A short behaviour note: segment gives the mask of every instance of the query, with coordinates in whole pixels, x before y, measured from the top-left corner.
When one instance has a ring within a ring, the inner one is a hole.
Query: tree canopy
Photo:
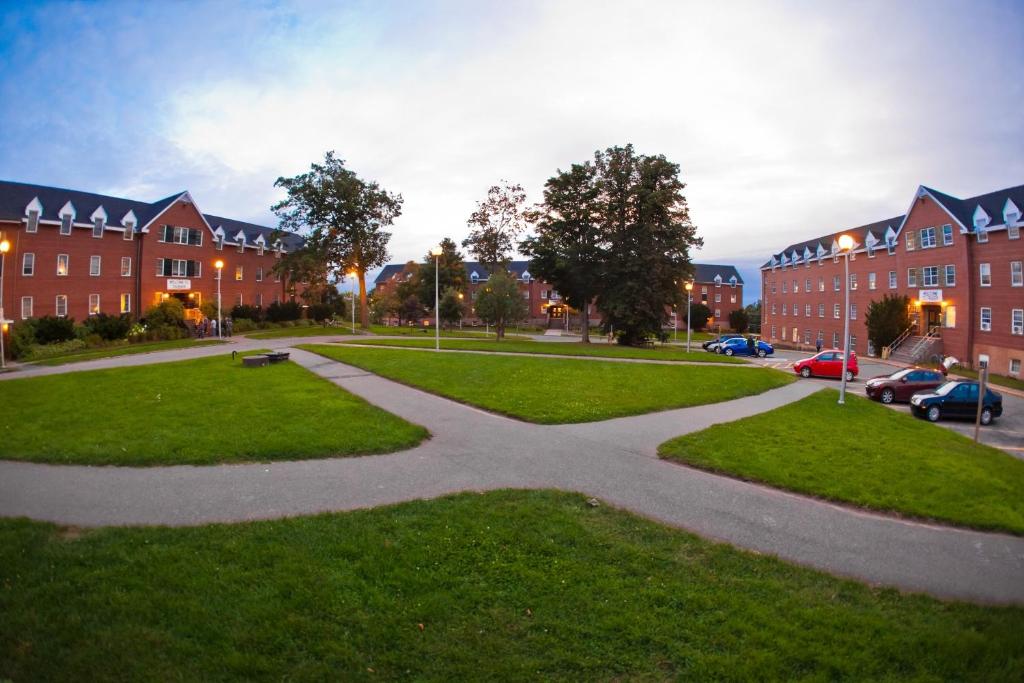
[[[885,346],[889,346],[903,332],[911,325],[909,310],[909,297],[897,295],[884,295],[880,301],[873,301],[869,304],[866,314],[865,320],[869,338],[878,350]]]
[[[274,185],[287,191],[286,198],[271,207],[279,219],[281,228],[303,234],[306,240],[304,249],[309,257],[320,262],[325,272],[336,279],[348,272],[356,272],[359,282],[361,323],[365,328],[369,325],[366,295],[365,275],[367,271],[385,264],[388,258],[387,245],[391,235],[386,230],[401,213],[403,201],[401,195],[391,194],[372,181],[366,181],[345,166],[345,162],[329,150],[322,164],[313,163],[309,172],[289,178],[279,177]]]
[[[526,228],[526,217],[524,209],[526,195],[521,185],[513,184],[503,180],[500,185],[491,186],[485,199],[477,202],[477,207],[467,221],[471,234],[461,243],[470,253],[492,273],[499,269],[506,270],[519,237]]]
[[[438,292],[443,293],[450,287],[458,292],[465,292],[465,267],[462,253],[458,249],[457,244],[451,239],[447,237],[441,240],[440,245],[442,252],[437,258],[438,266]],[[428,304],[431,309],[435,298],[435,257],[428,252],[419,266],[416,281],[416,294],[421,302]]]
[[[502,339],[504,335],[504,329],[509,324],[523,319],[527,314],[526,304],[518,288],[517,281],[502,269],[493,273],[484,286],[477,290],[477,298],[475,304],[476,314],[482,320],[495,326],[497,339]]]

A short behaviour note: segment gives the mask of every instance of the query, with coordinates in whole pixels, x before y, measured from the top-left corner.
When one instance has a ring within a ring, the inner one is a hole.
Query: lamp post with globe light
[[[3,298],[3,281],[6,276],[6,268],[5,264],[6,254],[10,248],[10,242],[5,239],[0,242],[0,369],[6,369],[6,364],[4,338],[7,331],[7,321],[4,313]]]
[[[685,285],[688,299],[687,312],[687,352],[690,353],[692,323],[691,325],[691,307],[693,283],[688,281]]]
[[[442,246],[436,246],[431,249],[431,254],[435,259],[435,350],[440,351],[439,336],[439,258],[443,251]]]
[[[217,271],[217,330],[219,340],[223,335],[222,331],[223,325],[221,303],[221,287],[222,271],[225,263],[219,259],[214,264]]]
[[[349,273],[349,275],[352,279],[351,301],[352,315],[352,320],[351,333],[355,335],[355,324],[356,292],[356,288],[358,273],[354,270]]]
[[[844,234],[839,237],[838,242],[839,249],[844,253],[844,324],[843,351],[840,394],[837,404],[844,405],[845,399],[850,353],[849,321],[850,317],[850,305],[849,256],[854,246],[854,240],[850,235]]]

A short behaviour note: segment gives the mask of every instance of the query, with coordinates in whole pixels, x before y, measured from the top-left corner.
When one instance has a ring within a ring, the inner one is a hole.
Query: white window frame
[[[912,267],[907,269],[907,288],[914,288],[918,287],[918,269]]]
[[[921,287],[939,287],[939,270],[938,266],[923,266],[921,269]]]
[[[979,287],[991,287],[992,281],[991,267],[990,263],[979,263]]]
[[[898,272],[892,269],[889,273],[889,289],[898,289]]]
[[[920,229],[920,245],[921,249],[935,248],[937,246],[936,233],[935,227],[928,227]]]
[[[89,265],[89,275],[93,277],[100,277],[102,270],[102,257],[99,255],[91,255]]]
[[[1021,369],[1021,359],[1014,358],[1009,360],[1008,370],[1008,374],[1012,376],[1019,376]]]
[[[858,287],[857,278],[857,273],[851,273],[849,277],[850,281],[849,282],[849,287],[851,291],[856,291]]]
[[[105,227],[105,223],[104,219],[98,217],[94,219],[92,231],[92,238],[102,238]]]
[[[833,312],[833,319],[841,319],[841,308],[839,303],[834,303]]]
[[[126,314],[131,312],[131,293],[121,293],[120,298],[120,310],[121,314]]]
[[[824,278],[819,276],[818,281],[818,290],[819,292],[823,292],[825,291],[825,287]]]
[[[1024,308],[1011,309],[1011,335],[1024,335]]]
[[[70,236],[73,230],[73,224],[74,218],[69,212],[60,216],[61,224],[60,222],[59,234],[63,236]]]
[[[833,334],[833,338],[832,347],[835,348],[839,346],[839,338],[840,334],[838,331],[834,331]]]
[[[992,309],[989,307],[980,307],[979,324],[980,331],[990,332],[992,328]]]
[[[812,317],[812,305],[808,303],[809,304],[805,304],[805,317]]]
[[[130,256],[122,256],[121,259],[121,277],[131,277],[132,273],[132,265]]]
[[[263,282],[263,267],[258,265],[256,269],[255,278],[256,282]]]
[[[875,272],[870,272],[868,275],[868,282],[869,290],[877,290],[877,277]]]
[[[33,296],[21,296],[21,306],[20,310],[22,320],[33,317]],[[26,316],[26,303],[28,313]]]
[[[70,261],[69,254],[57,254],[57,265],[56,272],[58,277],[66,277],[69,275],[70,267]],[[61,265],[63,259],[64,271],[65,272],[61,273]]]
[[[1011,287],[1020,287],[1024,286],[1024,262],[1020,261],[1010,261],[1011,279]]]
[[[40,219],[40,212],[35,210],[29,210],[26,219],[26,233],[37,233]]]
[[[833,278],[833,291],[841,291],[841,276],[835,275]]]
[[[55,317],[67,317],[68,305],[68,299],[67,295],[56,295],[55,300]],[[61,308],[63,304],[63,313],[61,313]]]
[[[942,225],[943,246],[952,246],[954,242],[953,237],[953,226],[949,224]]]
[[[947,264],[944,268],[944,286],[949,287],[956,287],[956,269],[955,264]]]
[[[1009,240],[1016,240],[1020,239],[1020,226],[1016,225],[1007,225],[1007,235]]]
[[[97,293],[90,293],[88,301],[88,315],[97,315],[101,312],[100,303],[100,295]]]
[[[857,307],[856,303],[850,302],[850,320],[857,320]]]
[[[824,318],[825,316],[825,304],[823,303],[819,303],[818,306],[818,317],[820,318]]]
[[[34,276],[35,256],[34,252],[26,252],[23,254],[22,271],[22,277],[30,277]]]
[[[129,223],[125,225],[123,233],[123,241],[129,241],[133,240],[134,234],[134,223]]]
[[[976,241],[979,243],[986,243],[990,240],[988,238],[988,233],[986,229],[979,226],[976,230]]]

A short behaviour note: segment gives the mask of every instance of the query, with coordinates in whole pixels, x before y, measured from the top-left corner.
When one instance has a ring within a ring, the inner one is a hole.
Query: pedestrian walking
[[[204,339],[204,320],[200,319],[197,323],[196,328],[197,339]]]
[[[823,343],[823,341],[820,335],[816,338],[816,353],[820,353],[822,349]]]
[[[215,319],[211,319],[210,327],[211,329],[211,336],[217,336],[217,320]]]

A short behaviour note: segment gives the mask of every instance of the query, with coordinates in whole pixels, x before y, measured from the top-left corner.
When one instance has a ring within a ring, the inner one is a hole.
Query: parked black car
[[[709,351],[715,351],[715,347],[719,344],[729,339],[736,338],[742,338],[745,336],[741,334],[723,334],[716,338],[702,343],[702,349]]]
[[[910,401],[911,409],[914,415],[934,422],[942,418],[976,418],[979,395],[979,385],[977,381],[963,380],[953,380],[943,384],[933,391],[914,394]],[[981,423],[987,425],[1002,415],[1002,395],[986,387],[981,414]]]

